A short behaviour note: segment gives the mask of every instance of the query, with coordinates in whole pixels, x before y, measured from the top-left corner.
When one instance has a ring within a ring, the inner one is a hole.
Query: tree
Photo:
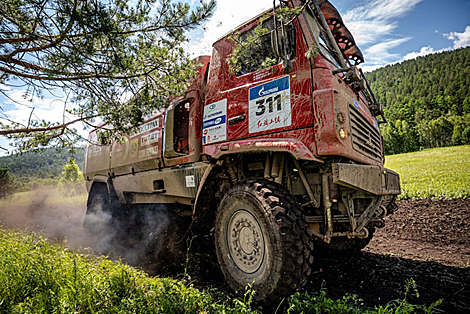
[[[64,171],[62,172],[63,180],[66,183],[78,183],[83,177],[82,173],[79,168],[77,164],[75,163],[74,159],[70,158],[67,164],[63,166]]]
[[[7,167],[0,167],[0,198],[5,198],[9,195],[14,193],[19,186],[19,184],[16,180],[9,172],[9,168]]]
[[[0,119],[0,134],[19,140],[21,149],[69,142],[77,137],[75,130],[71,128],[72,122],[82,121],[90,125],[98,115],[103,117],[105,123],[113,124],[113,132],[127,132],[133,126],[142,121],[142,117],[157,108],[167,105],[169,98],[181,94],[193,72],[192,62],[181,46],[186,42],[185,31],[192,29],[211,15],[215,7],[215,1],[203,2],[193,11],[187,3],[175,3],[171,0],[138,0],[134,6],[123,0],[5,0],[0,2],[0,85],[0,92],[8,96],[3,86],[23,84],[27,89],[26,97],[44,96],[43,91],[62,90],[65,100],[64,110],[76,116],[76,121],[53,123],[33,119],[33,108],[29,120],[25,125],[4,115]],[[126,101],[135,95],[139,96],[133,101]]]

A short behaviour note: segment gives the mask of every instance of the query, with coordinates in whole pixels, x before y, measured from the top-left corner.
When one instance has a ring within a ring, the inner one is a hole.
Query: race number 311
[[[249,90],[249,133],[261,132],[263,131],[281,128],[291,125],[292,115],[290,96],[290,87],[289,76],[286,76],[279,79],[254,87]]]

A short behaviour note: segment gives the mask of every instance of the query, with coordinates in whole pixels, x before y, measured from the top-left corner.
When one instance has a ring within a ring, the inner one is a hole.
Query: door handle
[[[238,116],[228,119],[228,124],[231,126],[237,123],[245,120],[246,118],[246,116],[245,115],[242,115]]]

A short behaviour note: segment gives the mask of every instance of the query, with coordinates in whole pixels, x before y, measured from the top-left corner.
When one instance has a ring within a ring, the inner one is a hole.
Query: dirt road
[[[448,313],[469,313],[470,301],[470,200],[426,200],[400,201],[398,211],[386,219],[386,227],[377,231],[373,240],[359,255],[353,258],[326,258],[316,255],[315,270],[307,287],[308,291],[317,292],[323,284],[329,297],[339,298],[346,294],[355,294],[364,301],[365,306],[383,305],[392,300],[404,297],[406,281],[412,278],[416,283],[419,299],[412,288],[406,299],[415,304],[429,304],[439,299],[445,299],[439,308]],[[82,243],[76,239],[83,239],[81,228],[85,210],[84,206],[47,206],[40,199],[36,199],[26,206],[16,206],[12,204],[6,208],[0,208],[0,222],[4,227],[24,229],[31,231],[45,230],[46,236],[56,238],[69,238],[68,243],[78,245]],[[193,278],[200,278],[199,283],[202,287],[208,284],[222,285],[214,272],[214,264],[204,268],[207,262],[192,266]],[[211,238],[206,238],[207,243],[211,242]],[[213,279],[207,280],[206,275]]]

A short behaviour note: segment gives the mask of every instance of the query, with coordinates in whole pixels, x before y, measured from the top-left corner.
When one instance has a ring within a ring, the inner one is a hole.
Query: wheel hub
[[[262,263],[264,258],[265,248],[264,237],[260,226],[256,218],[249,212],[245,210],[239,210],[233,214],[229,222],[228,229],[228,244],[230,255],[237,266],[245,273],[253,273],[258,270]]]

